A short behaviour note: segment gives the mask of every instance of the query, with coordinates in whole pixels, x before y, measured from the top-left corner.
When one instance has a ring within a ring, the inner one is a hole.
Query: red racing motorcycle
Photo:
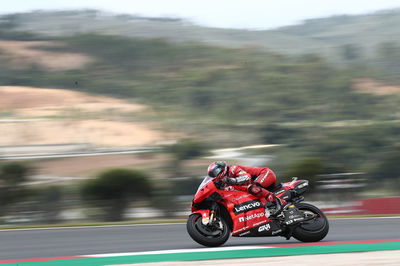
[[[212,247],[219,246],[225,243],[231,235],[235,237],[240,237],[281,236],[289,239],[292,237],[300,241],[307,242],[314,242],[322,240],[327,234],[329,230],[329,226],[327,218],[319,208],[307,203],[301,203],[304,199],[303,194],[308,190],[308,181],[295,178],[290,182],[279,184],[271,191],[278,197],[285,200],[288,204],[283,209],[282,213],[275,218],[269,218],[269,211],[274,205],[261,198],[261,200],[247,192],[246,188],[242,186],[232,186],[228,185],[221,179],[206,176],[200,185],[194,197],[192,204],[192,212],[187,221],[187,230],[192,239],[202,245]]]

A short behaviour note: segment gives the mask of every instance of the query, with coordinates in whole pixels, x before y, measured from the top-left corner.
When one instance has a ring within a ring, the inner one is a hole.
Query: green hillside
[[[321,23],[307,22],[304,28],[287,27],[276,31],[255,32],[245,31],[205,29],[176,20],[134,18],[123,16],[100,17],[93,11],[76,13],[72,12],[34,13],[3,17],[0,34],[1,38],[25,40],[39,39],[58,42],[52,46],[41,46],[35,48],[56,52],[79,52],[90,56],[95,60],[79,69],[63,71],[47,70],[36,64],[16,66],[10,63],[9,58],[0,53],[0,84],[43,87],[64,88],[136,100],[153,106],[160,114],[159,119],[172,129],[202,140],[214,148],[219,147],[260,143],[282,143],[287,145],[276,153],[275,167],[284,169],[296,160],[309,157],[318,158],[329,171],[373,171],[385,166],[386,156],[395,162],[399,155],[400,116],[399,95],[380,96],[356,93],[352,88],[352,78],[367,77],[383,77],[393,80],[399,78],[395,71],[400,67],[400,47],[395,43],[386,43],[385,53],[375,54],[380,65],[365,64],[351,57],[342,65],[332,65],[328,59],[324,59],[323,49],[314,49],[313,53],[290,55],[249,47],[224,47],[195,42],[176,27],[188,28],[191,34],[212,41],[211,31],[218,36],[232,36],[239,42],[241,33],[260,37],[264,34],[274,34],[307,42],[320,43],[346,43],[346,38],[334,38],[333,32],[343,28],[344,22],[326,23],[333,31],[329,38]],[[191,42],[171,42],[166,39],[150,39],[165,31],[169,27],[171,32]],[[307,50],[309,45],[287,42],[295,50]],[[355,25],[353,19],[378,18],[379,14],[348,18]],[[102,33],[75,33],[79,31],[96,31],[96,26]],[[313,40],[317,36],[325,36],[324,40]],[[131,31],[142,32],[141,36],[134,35]],[[193,29],[204,30],[204,35],[200,34]],[[147,37],[143,38],[131,38],[126,36]],[[114,35],[104,35],[105,31]],[[145,32],[154,35],[144,36]],[[149,30],[151,24],[154,31]]]
[[[308,20],[298,25],[269,30],[257,31],[209,28],[195,25],[189,22],[177,19],[159,18],[146,18],[129,15],[119,15],[107,14],[93,10],[84,11],[68,11],[48,12],[40,11],[29,13],[16,14],[6,17],[16,25],[18,30],[33,32],[50,36],[71,35],[90,32],[94,32],[140,38],[164,38],[170,41],[191,41],[231,47],[246,46],[256,46],[264,49],[294,54],[303,53],[317,53],[327,54],[339,60],[342,46],[352,44],[359,48],[361,53],[368,55],[376,50],[378,45],[383,42],[399,41],[400,31],[400,10],[392,10],[363,15],[349,16],[337,16],[326,18]]]

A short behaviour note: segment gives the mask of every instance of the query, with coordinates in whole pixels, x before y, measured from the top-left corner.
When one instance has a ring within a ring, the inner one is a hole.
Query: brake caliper
[[[202,218],[202,224],[204,225],[208,225],[210,222],[210,210],[199,210],[201,211],[197,211],[201,214]]]

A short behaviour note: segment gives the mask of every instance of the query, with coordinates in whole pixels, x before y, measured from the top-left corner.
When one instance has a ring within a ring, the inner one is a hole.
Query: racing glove
[[[237,183],[236,179],[235,178],[231,178],[227,177],[225,179],[226,184],[231,185],[236,185]]]

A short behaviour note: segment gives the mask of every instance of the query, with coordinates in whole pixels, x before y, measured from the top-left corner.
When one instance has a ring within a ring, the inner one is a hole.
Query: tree
[[[398,43],[394,42],[385,42],[380,44],[379,44],[377,52],[379,56],[385,59],[389,60],[393,60],[400,55],[400,46]]]
[[[351,61],[359,59],[361,56],[360,52],[361,48],[358,46],[354,44],[346,44],[340,47],[341,51],[341,57],[347,61]]]
[[[172,171],[175,176],[179,176],[181,173],[181,162],[184,160],[188,160],[205,154],[206,148],[204,144],[198,141],[190,139],[185,139],[173,145],[167,147],[167,151],[172,154],[173,154],[174,158],[174,160],[172,164],[173,166],[173,171]]]
[[[309,186],[311,191],[316,185],[317,180],[317,176],[323,173],[324,167],[322,162],[321,159],[317,158],[305,158],[303,159],[292,166],[289,171],[289,176],[294,176],[298,177],[302,179],[307,179],[309,182]]]
[[[301,128],[297,127],[288,127],[282,126],[276,123],[270,123],[265,126],[262,127],[260,131],[263,133],[263,138],[264,143],[272,144],[293,143],[293,140],[295,140],[300,137],[304,135],[304,133]]]
[[[0,211],[6,212],[8,206],[12,204],[22,200],[27,194],[27,189],[20,184],[26,181],[32,170],[29,166],[22,163],[16,162],[12,162],[4,164],[0,167]]]
[[[399,150],[389,152],[384,156],[383,157],[377,165],[372,171],[372,177],[376,179],[374,180],[379,182],[383,180],[391,180],[395,181],[396,179],[400,178],[400,149],[397,149]]]
[[[398,82],[398,74],[400,70],[400,66],[399,62],[400,58],[400,44],[396,42],[385,42],[380,44],[379,45],[377,51],[378,58],[378,62],[383,69],[384,71],[383,75],[387,77],[391,80],[397,80]]]
[[[178,178],[165,180],[158,183],[159,187],[158,189],[153,190],[152,201],[153,206],[163,212],[164,217],[170,218],[175,216],[178,211],[182,211],[182,208],[187,209],[187,198],[191,198],[196,192],[198,187],[201,182],[201,179],[194,177],[190,177],[188,178]]]
[[[129,205],[130,202],[141,197],[146,197],[150,195],[151,189],[151,184],[148,177],[144,173],[137,170],[121,169],[114,169],[108,170],[102,173],[96,178],[88,181],[83,185],[81,193],[84,199],[99,207],[104,213],[106,221],[118,221],[123,220],[123,216],[125,211]]]
[[[36,200],[38,206],[37,208],[42,213],[41,218],[43,222],[48,223],[55,223],[59,221],[59,215],[62,210],[62,205],[63,191],[60,186],[50,186],[35,190],[36,194],[34,200]]]
[[[186,160],[203,155],[205,151],[205,147],[202,143],[195,140],[190,139],[186,139],[168,147],[168,151],[174,154],[177,160]]]

